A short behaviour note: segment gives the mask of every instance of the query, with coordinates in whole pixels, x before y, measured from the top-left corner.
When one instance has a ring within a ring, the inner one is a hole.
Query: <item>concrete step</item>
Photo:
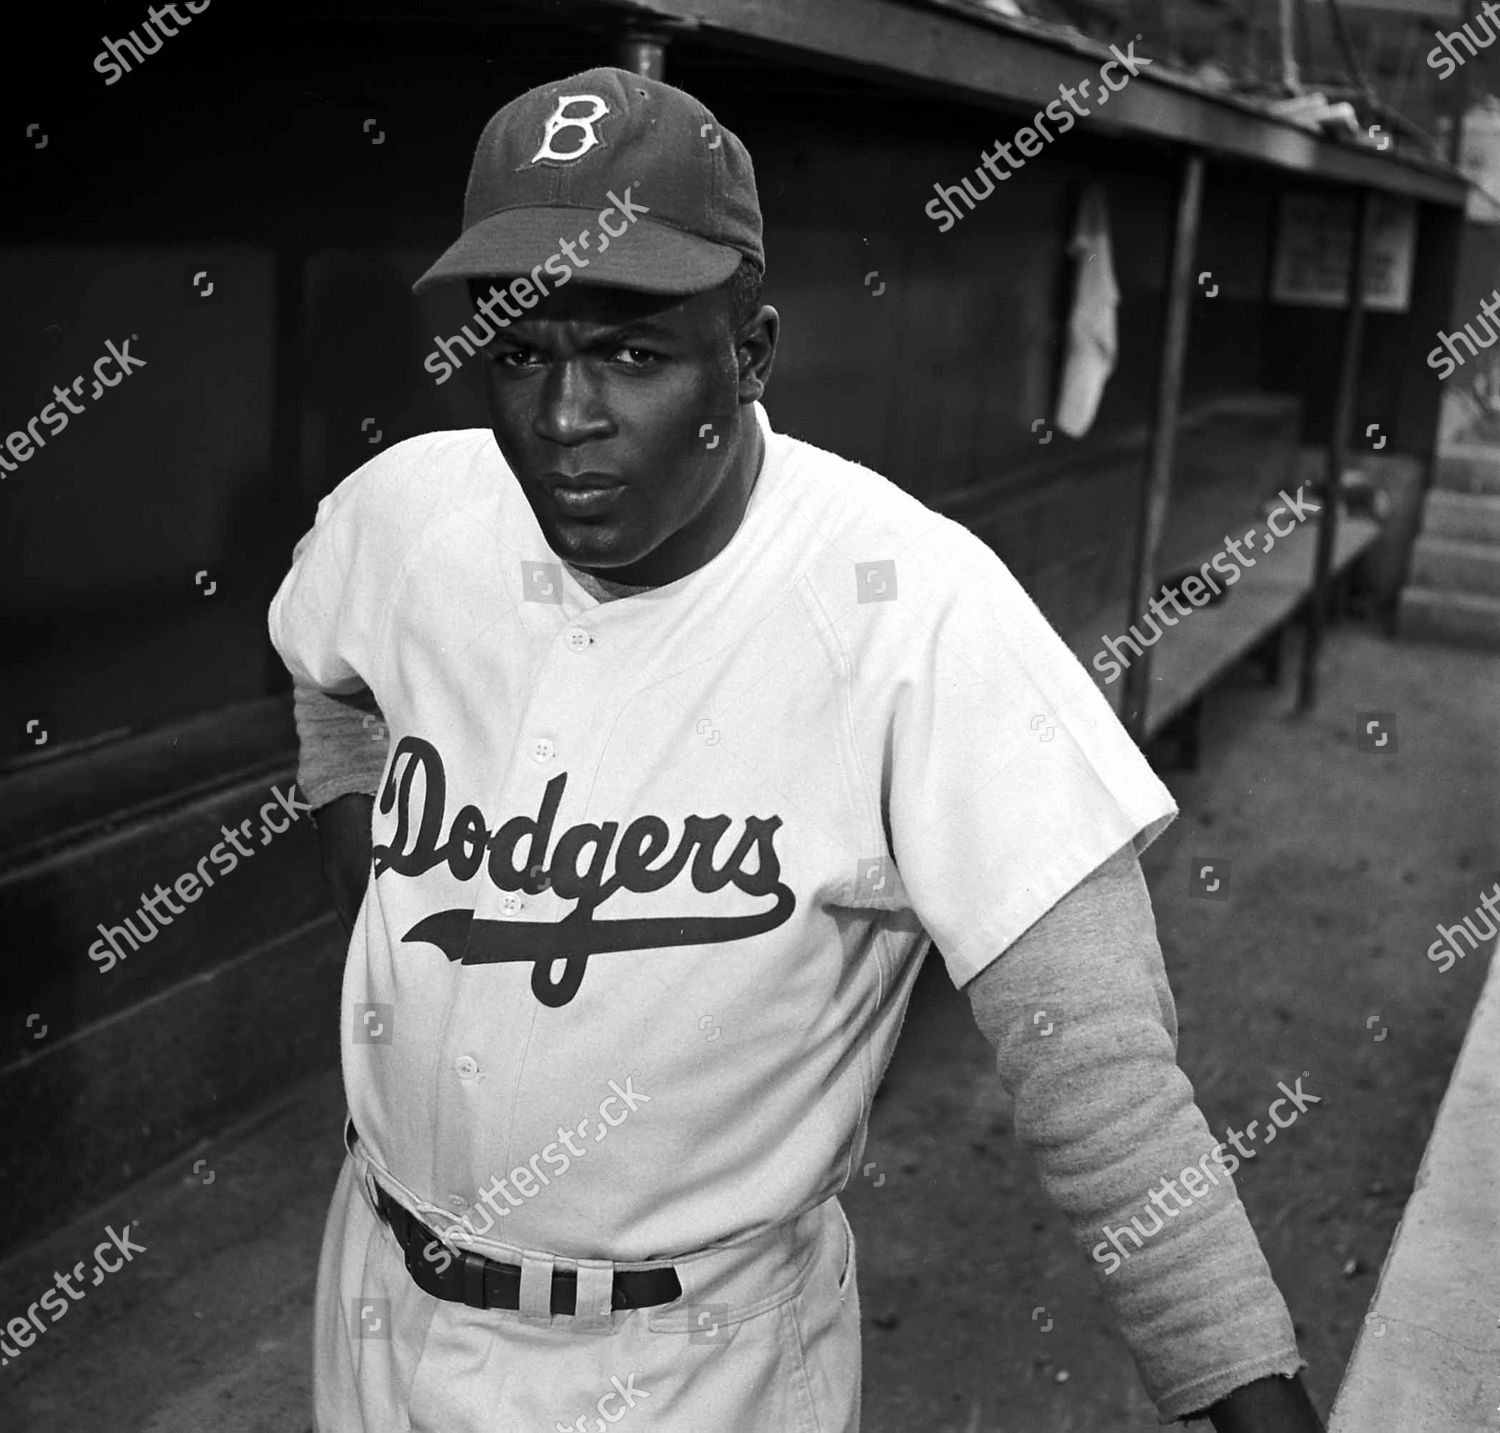
[[[1470,445],[1451,448],[1439,453],[1435,477],[1435,487],[1457,492],[1472,493],[1500,494],[1500,447],[1488,445]]]
[[[1402,640],[1435,642],[1500,652],[1500,597],[1408,586],[1402,593],[1398,617],[1398,635]]]
[[[1480,1151],[1492,1152],[1495,1108],[1500,1101],[1500,964],[1491,954],[1485,985],[1454,1068],[1415,1181],[1327,1427],[1330,1433],[1359,1433],[1378,1428],[1401,1429],[1405,1433],[1434,1433],[1489,1423],[1495,1400],[1491,1379],[1497,1339],[1487,1333],[1488,1353],[1479,1356],[1466,1341],[1491,1315],[1487,1295],[1500,1275],[1500,1206],[1493,1196],[1493,1165]]]
[[[9,937],[0,967],[0,1009],[15,1015],[0,1025],[0,1108],[7,1112],[6,1140],[0,1141],[0,1187],[8,1191],[0,1257],[79,1212],[110,1182],[166,1162],[302,1074],[338,1063],[336,1013],[344,947],[321,879],[318,838],[309,815],[286,816],[275,793],[292,787],[296,757],[288,751],[267,770],[237,770],[233,780],[209,790],[194,768],[207,762],[195,751],[181,762],[195,783],[173,803],[126,790],[109,795],[105,815],[91,818],[82,793],[37,791],[33,808],[72,835],[62,843],[33,841],[15,819],[0,820],[0,846],[31,851],[23,865],[0,862],[0,929]],[[147,913],[146,893],[154,892],[155,919]],[[60,1127],[87,1137],[58,1138]]]
[[[1500,545],[1424,534],[1414,543],[1409,581],[1415,587],[1464,593],[1500,596]]]
[[[0,1266],[0,1307],[7,1316],[25,1308],[113,1227],[146,1250],[97,1287],[87,1286],[88,1299],[61,1328],[50,1328],[5,1369],[0,1386],[0,1427],[25,1433],[76,1433],[83,1429],[162,1433],[311,1433],[311,1349],[314,1289],[322,1227],[344,1154],[341,1136],[344,1097],[335,1048],[332,1063],[273,1097],[265,1093],[249,1116],[182,1150],[154,1172],[127,1182],[117,1169],[89,1184],[90,1204],[76,1219],[55,1224]],[[67,1134],[54,1130],[51,1141],[84,1144],[97,1128],[89,1111]],[[277,1013],[264,1008],[246,1015],[247,1027]],[[267,981],[288,972],[264,972]]]
[[[1459,539],[1472,542],[1500,543],[1500,493],[1470,493],[1434,488],[1427,494],[1421,531],[1424,536]]]

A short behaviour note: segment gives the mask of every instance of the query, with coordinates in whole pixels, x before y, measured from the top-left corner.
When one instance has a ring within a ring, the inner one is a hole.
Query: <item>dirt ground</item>
[[[1308,1072],[1303,1088],[1323,1099],[1242,1167],[1235,1180],[1294,1317],[1314,1401],[1326,1418],[1415,1175],[1486,968],[1487,952],[1474,953],[1445,973],[1425,956],[1436,929],[1473,913],[1497,877],[1496,760],[1500,657],[1393,643],[1370,627],[1346,626],[1331,633],[1318,709],[1309,719],[1293,714],[1293,661],[1276,691],[1238,674],[1210,699],[1200,771],[1165,775],[1183,814],[1143,857],[1181,1024],[1179,1056],[1212,1130],[1241,1129],[1275,1097],[1277,1082]],[[965,1003],[934,959],[923,972],[906,1031],[873,1116],[863,1178],[844,1197],[859,1241],[864,1323],[866,1432],[1121,1433],[1158,1426],[1086,1261],[1072,1249],[1061,1217],[1043,1204],[1027,1159],[1013,1139],[1008,1102]],[[1394,713],[1394,750],[1361,751],[1355,740],[1358,713]],[[1227,899],[1191,896],[1188,876],[1202,857],[1229,863]]]

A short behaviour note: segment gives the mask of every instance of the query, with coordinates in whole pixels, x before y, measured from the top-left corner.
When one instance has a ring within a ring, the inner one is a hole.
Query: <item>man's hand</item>
[[[349,793],[315,809],[314,816],[318,828],[324,876],[332,894],[335,908],[346,934],[350,935],[366,890],[372,859],[372,832],[373,796],[362,793]]]
[[[1254,1381],[1238,1389],[1205,1411],[1217,1433],[1325,1433],[1324,1426],[1312,1405],[1299,1376],[1288,1378],[1272,1375]]]

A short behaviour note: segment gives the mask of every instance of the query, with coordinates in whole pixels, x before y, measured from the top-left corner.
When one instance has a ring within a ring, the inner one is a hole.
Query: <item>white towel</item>
[[[1117,354],[1116,307],[1120,297],[1113,268],[1105,197],[1102,185],[1093,182],[1083,194],[1068,252],[1078,261],[1073,304],[1068,326],[1067,346],[1054,423],[1064,434],[1076,438],[1087,432],[1094,419],[1106,383],[1113,370]]]

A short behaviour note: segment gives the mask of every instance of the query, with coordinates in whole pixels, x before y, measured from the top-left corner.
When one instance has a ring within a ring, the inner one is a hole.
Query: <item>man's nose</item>
[[[540,438],[562,445],[575,445],[593,437],[602,436],[611,431],[612,426],[599,385],[590,375],[587,365],[581,362],[570,361],[557,364],[547,376],[534,421],[534,430]]]

